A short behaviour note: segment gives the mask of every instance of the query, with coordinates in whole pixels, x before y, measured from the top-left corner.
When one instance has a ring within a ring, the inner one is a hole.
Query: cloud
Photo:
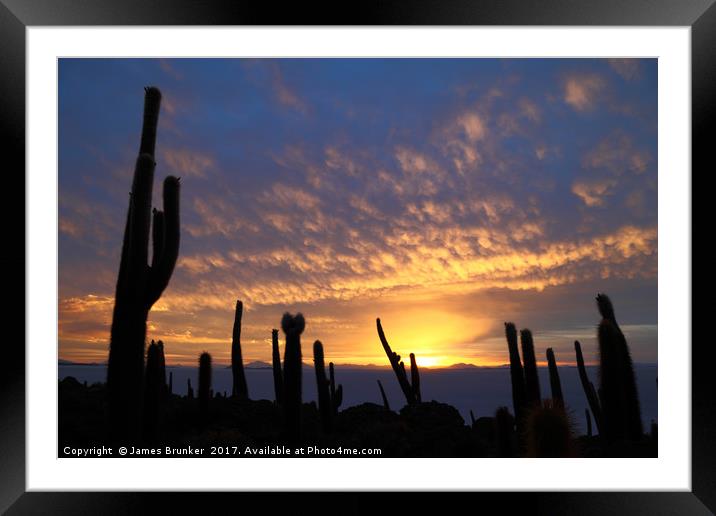
[[[576,195],[589,207],[598,207],[603,205],[605,201],[605,197],[611,193],[611,189],[616,183],[614,180],[606,179],[605,180],[587,181],[578,181],[573,184],[571,191]]]
[[[640,79],[642,75],[642,67],[639,59],[627,58],[613,58],[607,60],[610,67],[619,75],[624,79],[628,81],[632,81]]]
[[[578,112],[589,111],[593,109],[599,96],[606,86],[605,80],[597,74],[570,75],[564,82],[564,101]]]
[[[616,175],[629,171],[638,174],[645,172],[652,159],[651,154],[644,150],[635,148],[632,138],[622,130],[615,130],[600,142],[583,157],[582,163],[585,168],[605,169]]]
[[[200,152],[187,149],[178,148],[176,149],[169,149],[163,150],[161,154],[165,165],[167,166],[169,173],[173,175],[194,177],[197,178],[206,178],[209,170],[215,166],[215,162],[213,158],[206,154]]]
[[[280,64],[275,61],[271,61],[271,68],[272,86],[276,99],[283,105],[293,109],[305,115],[308,111],[307,104],[298,95],[286,82],[283,76]]]

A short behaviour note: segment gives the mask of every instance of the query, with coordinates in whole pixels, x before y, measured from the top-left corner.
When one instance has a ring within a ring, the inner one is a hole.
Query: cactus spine
[[[377,380],[377,381],[380,391],[383,403],[383,405],[386,410],[390,410],[390,408],[388,400],[380,379]]]
[[[246,379],[243,364],[240,339],[243,304],[240,300],[236,301],[235,315],[232,338],[231,364],[233,380],[232,395],[242,400],[248,399],[248,392]]]
[[[144,355],[147,317],[152,306],[159,298],[168,284],[175,266],[179,248],[179,178],[169,176],[164,180],[163,191],[164,211],[153,210],[153,224],[151,204],[153,179],[155,166],[154,155],[161,94],[156,87],[145,88],[144,115],[140,148],[135,168],[127,215],[117,282],[111,329],[107,379],[110,438],[114,441],[125,441],[138,436],[142,411]],[[153,225],[152,237],[152,265],[148,265],[150,225]]]
[[[313,347],[314,359],[314,365],[316,377],[319,408],[323,431],[327,433],[331,431],[332,427],[332,421],[333,409],[331,405],[331,398],[329,390],[329,380],[326,378],[323,347],[321,342],[316,340]]]
[[[275,396],[275,400],[278,405],[282,404],[283,388],[283,378],[281,361],[279,349],[278,336],[278,329],[272,329],[272,354],[273,376]]]
[[[599,294],[596,298],[597,303],[602,319],[599,324],[598,333],[600,360],[600,388],[602,400],[602,415],[607,441],[612,442],[622,440],[640,440],[643,436],[643,430],[639,403],[633,366],[626,340],[615,318],[613,306],[609,298],[603,294]]]
[[[524,329],[520,331],[520,336],[522,348],[522,357],[524,365],[524,371],[526,395],[526,401],[529,406],[539,405],[541,401],[541,396],[539,380],[536,363],[536,359],[532,335],[530,329]]]
[[[418,402],[415,391],[408,380],[404,364],[400,359],[400,355],[392,351],[383,331],[383,330],[379,317],[376,321],[379,338],[394,371],[398,379],[399,384],[406,398],[407,403],[410,405],[414,404]],[[417,375],[417,365],[415,374]],[[414,357],[410,359],[414,361]]]
[[[555,357],[552,347],[546,350],[549,371],[550,383],[552,399],[555,405],[564,409],[564,402],[560,379]]]
[[[283,384],[284,384],[283,404],[285,431],[285,437],[291,443],[297,443],[300,438],[300,430],[302,394],[301,390],[302,369],[300,336],[305,328],[305,321],[303,315],[299,313],[294,316],[286,312],[282,318],[281,325],[286,337],[284,356]]]
[[[203,352],[200,356],[199,361],[199,383],[198,390],[199,406],[200,412],[203,418],[207,418],[209,401],[212,396],[211,382],[212,380],[211,376],[212,374],[211,355],[207,352]]]

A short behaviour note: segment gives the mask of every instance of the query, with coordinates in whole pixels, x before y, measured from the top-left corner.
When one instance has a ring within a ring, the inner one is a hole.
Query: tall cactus
[[[141,426],[144,355],[147,317],[152,306],[159,298],[168,284],[177,259],[179,247],[179,179],[172,176],[166,177],[163,187],[163,211],[154,210],[152,223],[152,192],[155,163],[154,156],[157,126],[161,99],[161,92],[156,87],[147,87],[145,91],[144,115],[139,155],[136,162],[126,221],[116,290],[111,329],[107,379],[110,439],[114,441],[126,441],[137,437]],[[152,264],[148,266],[150,226],[153,225],[152,238]]]
[[[240,338],[241,334],[241,326],[243,307],[242,301],[236,300],[235,315],[232,338],[231,361],[231,365],[233,380],[232,395],[242,400],[248,399],[248,389],[243,364]]]
[[[338,410],[342,403],[343,395],[343,390],[342,385],[339,384],[337,388],[335,382],[335,373],[334,366],[333,362],[329,362],[329,379],[330,387],[329,391],[330,393],[331,407],[334,414],[338,414]]]
[[[548,364],[552,399],[556,407],[564,409],[564,401],[560,379],[555,356],[552,348],[547,348],[546,353]]]
[[[517,332],[514,324],[510,322],[505,322],[505,331],[509,354],[510,362],[510,370],[512,390],[513,406],[518,427],[521,428],[526,409],[526,395],[524,374],[518,348]]]
[[[377,318],[376,321],[379,338],[398,380],[400,386],[406,398],[408,405],[416,404],[418,401],[415,390],[408,380],[404,364],[397,353],[393,352],[385,336],[381,323],[380,318]],[[417,365],[416,367],[416,375],[417,373]]]
[[[199,362],[199,381],[198,390],[199,406],[200,412],[203,418],[207,418],[209,401],[212,396],[211,381],[212,383],[212,371],[211,356],[208,352],[204,352],[200,355]]]
[[[589,409],[585,408],[585,413],[587,429],[587,436],[591,438],[593,434],[592,427],[592,423]]]
[[[540,387],[533,341],[532,334],[529,329],[521,329],[520,336],[522,348],[522,356],[524,367],[525,386],[527,402],[529,406],[535,406],[541,404],[541,396]]]
[[[323,431],[327,433],[332,430],[332,423],[333,409],[331,405],[331,398],[329,390],[329,381],[326,377],[324,359],[324,355],[322,343],[318,340],[316,340],[313,347],[314,361],[314,365],[316,377],[318,402]]]
[[[420,381],[419,372],[416,360],[414,353],[410,353],[411,371],[411,384],[413,392],[417,402],[420,403],[421,401]]]
[[[599,311],[602,317],[598,329],[598,335],[600,359],[600,388],[602,400],[602,417],[607,440],[612,442],[622,440],[637,440],[643,438],[643,431],[640,408],[633,365],[626,340],[615,318],[613,306],[609,298],[603,294],[599,294],[596,298]]]
[[[194,392],[192,387],[190,378],[187,378],[187,398],[189,399],[193,399],[194,397]]]
[[[166,369],[164,349],[164,345],[162,340],[158,340],[157,345],[158,349],[159,361],[159,376],[160,388],[162,400],[166,400],[168,396],[168,389],[166,375]]]
[[[283,406],[285,430],[285,437],[291,444],[299,441],[300,437],[302,390],[301,382],[302,378],[302,369],[300,336],[305,328],[305,318],[299,313],[294,316],[286,312],[282,318],[281,325],[286,337],[284,356],[283,384],[284,384]]]
[[[574,344],[578,371],[580,380],[586,397],[599,434],[600,436],[604,436],[603,431],[601,403],[597,391],[592,383],[589,379],[586,370],[580,343],[579,341],[575,341]]]
[[[276,404],[280,405],[282,403],[283,391],[283,378],[281,361],[279,349],[278,334],[278,329],[272,329],[272,355],[273,377]]]

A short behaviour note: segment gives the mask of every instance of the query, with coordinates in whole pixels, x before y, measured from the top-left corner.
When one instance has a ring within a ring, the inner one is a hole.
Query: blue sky
[[[657,291],[657,60],[537,59],[61,59],[59,67],[59,165],[60,357],[75,360],[102,360],[106,354],[123,225],[139,138],[144,85],[157,85],[163,93],[156,157],[155,204],[161,178],[172,173],[182,178],[180,259],[170,285],[150,316],[148,337],[165,340],[169,362],[193,363],[199,352],[209,349],[219,362],[228,360],[235,299],[245,301],[244,355],[249,361],[270,359],[270,332],[285,310],[304,312],[308,322],[305,339],[322,339],[328,359],[341,363],[383,363],[373,321],[379,315],[394,348],[422,356],[424,366],[460,362],[490,364],[507,362],[502,325],[506,319],[533,330],[538,351],[554,346],[559,361],[573,362],[572,340],[580,338],[591,357],[596,352],[594,295],[602,290],[611,296],[637,361],[656,362]]]

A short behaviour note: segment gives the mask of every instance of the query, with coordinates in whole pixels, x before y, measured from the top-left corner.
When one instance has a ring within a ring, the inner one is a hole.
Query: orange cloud
[[[564,84],[564,101],[578,111],[589,111],[593,108],[599,95],[602,91],[606,84],[604,80],[600,75],[594,74],[589,74],[585,75],[573,75],[567,78]]]

